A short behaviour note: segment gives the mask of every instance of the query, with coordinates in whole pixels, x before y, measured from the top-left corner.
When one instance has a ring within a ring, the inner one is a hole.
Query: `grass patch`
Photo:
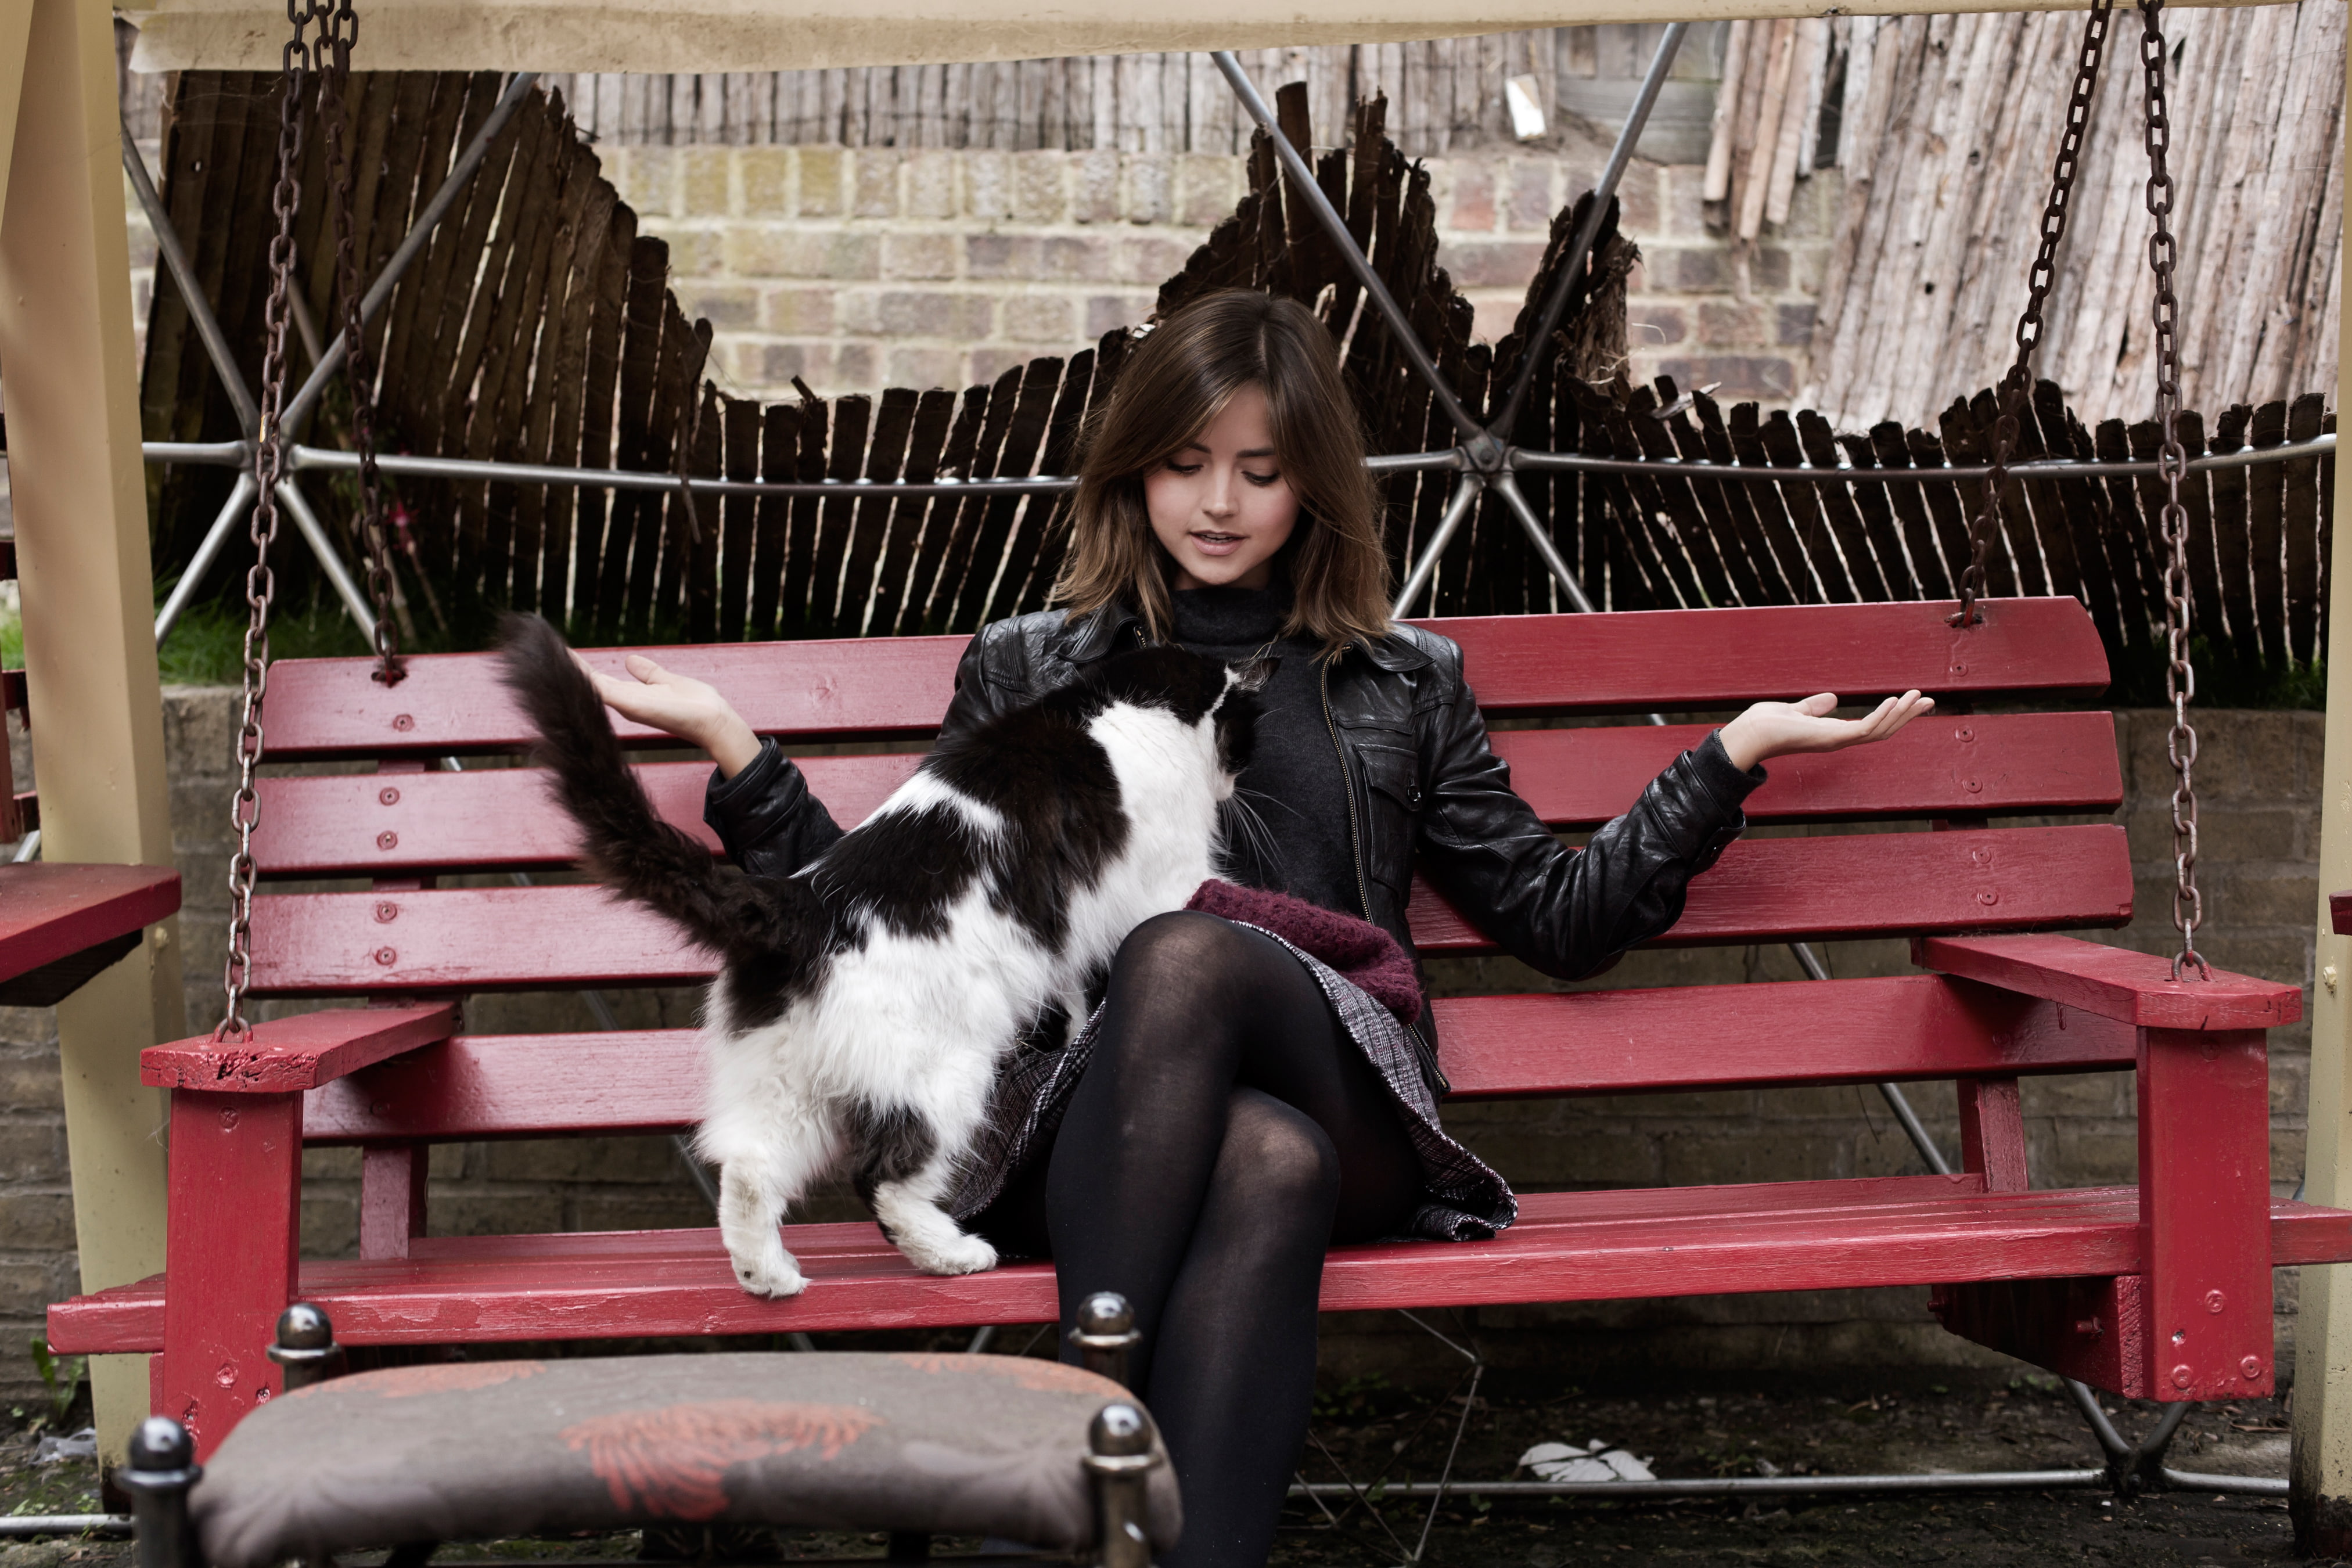
[[[166,684],[233,685],[239,683],[247,617],[243,605],[215,600],[192,604],[184,611],[159,652],[160,677]],[[274,606],[269,627],[269,656],[272,661],[289,658],[365,656],[372,649],[339,602],[322,593],[299,607],[282,603]]]
[[[2324,710],[2326,704],[2326,660],[2277,664],[2230,657],[2217,652],[2205,637],[2191,636],[2190,657],[2196,681],[2191,708]],[[2119,654],[2110,649],[2112,684],[2103,701],[2108,707],[2170,708],[2165,687],[2166,660],[2159,647],[2144,645]]]

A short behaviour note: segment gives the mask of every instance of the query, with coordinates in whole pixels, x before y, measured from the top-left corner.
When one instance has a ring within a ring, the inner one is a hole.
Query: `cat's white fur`
[[[1220,763],[1214,710],[1190,725],[1165,709],[1115,702],[1092,717],[1087,731],[1108,755],[1129,823],[1125,844],[1092,886],[1072,890],[1062,947],[1049,952],[1010,915],[994,908],[984,879],[955,903],[944,937],[904,937],[867,915],[865,945],[836,954],[826,982],[770,1025],[740,1032],[731,1024],[726,978],[711,986],[702,1032],[709,1071],[707,1110],[695,1147],[720,1169],[719,1228],[739,1281],[758,1296],[792,1297],[808,1281],[780,1236],[784,1213],[845,1152],[846,1110],[861,1103],[906,1105],[922,1113],[937,1135],[936,1154],[913,1178],[880,1184],[873,1199],[877,1219],[917,1268],[938,1275],[986,1270],[997,1260],[988,1241],[963,1233],[944,1208],[956,1188],[959,1159],[987,1115],[997,1061],[1048,1004],[1061,1004],[1075,1033],[1086,1016],[1085,987],[1136,926],[1151,916],[1181,908],[1202,882],[1218,874],[1218,808],[1234,785]],[[929,774],[916,773],[874,814],[945,806],[974,834],[994,839],[1006,831],[1002,814]],[[797,874],[822,877],[823,858]]]

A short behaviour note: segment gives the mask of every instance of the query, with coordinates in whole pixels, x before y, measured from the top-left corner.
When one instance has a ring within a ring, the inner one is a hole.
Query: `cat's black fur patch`
[[[850,1147],[850,1173],[854,1191],[870,1208],[874,1206],[876,1191],[882,1184],[911,1179],[921,1173],[938,1151],[938,1138],[928,1118],[904,1105],[881,1106],[859,1102],[850,1107],[845,1120]]]
[[[1253,745],[1262,667],[1231,686],[1222,662],[1170,647],[1148,647],[1107,658],[1067,685],[943,743],[922,763],[923,771],[1003,816],[1005,841],[990,849],[958,813],[941,805],[883,813],[844,837],[813,865],[787,879],[745,877],[719,865],[698,840],[659,820],[630,770],[593,689],[554,629],[538,616],[509,616],[502,626],[503,679],[541,735],[533,756],[554,773],[562,804],[583,828],[586,863],[614,889],[663,914],[727,961],[722,984],[737,1028],[764,1026],[817,986],[831,956],[864,942],[867,917],[902,936],[945,935],[953,904],[986,876],[992,902],[1052,951],[1066,940],[1069,893],[1092,883],[1126,847],[1129,824],[1109,756],[1085,728],[1103,709],[1121,702],[1168,709],[1188,725],[1216,710],[1219,752],[1233,773],[1246,764]]]
[[[808,879],[827,904],[868,910],[892,931],[904,936],[936,937],[946,934],[950,907],[967,891],[983,868],[978,848],[963,822],[950,810],[937,806],[879,816],[837,842],[808,874]]]

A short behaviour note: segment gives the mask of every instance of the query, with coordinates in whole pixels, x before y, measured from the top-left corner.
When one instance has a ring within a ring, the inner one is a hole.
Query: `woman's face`
[[[1239,388],[1198,436],[1144,478],[1145,500],[1153,532],[1175,564],[1170,586],[1180,591],[1209,586],[1265,587],[1271,579],[1274,555],[1292,535],[1299,503],[1276,460],[1266,398],[1262,387],[1254,384]]]

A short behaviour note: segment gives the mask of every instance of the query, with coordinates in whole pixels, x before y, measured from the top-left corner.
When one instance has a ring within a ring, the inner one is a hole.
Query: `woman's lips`
[[[1196,549],[1205,555],[1221,556],[1232,553],[1244,542],[1245,536],[1235,534],[1196,532],[1189,535]]]

